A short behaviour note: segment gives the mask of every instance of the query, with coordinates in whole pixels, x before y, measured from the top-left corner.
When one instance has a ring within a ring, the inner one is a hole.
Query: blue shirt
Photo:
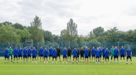
[[[37,51],[38,50],[34,49],[32,51],[32,56],[37,56]]]
[[[49,55],[52,56],[53,50],[51,47],[49,50]]]
[[[62,53],[64,55],[62,56],[67,56],[67,50],[65,48]]]
[[[96,57],[100,57],[100,50],[96,50],[95,53]]]
[[[107,57],[109,57],[109,50],[106,49],[104,52],[104,56]]]
[[[126,52],[127,54],[127,56],[132,56],[132,52],[129,48]]]
[[[121,48],[120,51],[120,55],[125,55],[125,48]]]
[[[18,55],[22,56],[22,51],[24,50],[20,49],[19,48]]]
[[[84,56],[89,56],[89,51],[90,50],[86,49],[84,51]]]
[[[4,53],[5,56],[9,56],[9,50],[7,48]]]
[[[13,55],[16,56],[18,56],[18,50],[16,49],[13,50]]]
[[[93,56],[94,55],[95,57],[95,51],[96,51],[94,47],[91,52]]]
[[[23,56],[27,56],[28,54],[28,53],[26,49],[24,49],[23,52]]]
[[[75,57],[77,57],[77,50],[75,48],[72,52],[72,55]]]
[[[28,49],[28,55],[31,56],[31,51],[32,53],[31,49]]]
[[[49,56],[49,52],[46,48],[46,50],[44,50],[44,56],[47,57]]]
[[[57,52],[56,49],[53,49],[52,54],[52,56],[56,57],[57,56]]]
[[[44,49],[42,47],[39,51],[39,55],[44,55]]]
[[[118,48],[115,48],[114,51],[114,56],[118,56],[119,53]]]

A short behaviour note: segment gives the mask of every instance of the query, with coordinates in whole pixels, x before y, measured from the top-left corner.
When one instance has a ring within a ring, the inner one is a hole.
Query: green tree
[[[32,40],[33,40],[34,46],[38,47],[39,46],[43,46],[44,44],[44,33],[42,29],[42,26],[41,19],[37,16],[36,15],[34,19],[31,23],[30,31]]]

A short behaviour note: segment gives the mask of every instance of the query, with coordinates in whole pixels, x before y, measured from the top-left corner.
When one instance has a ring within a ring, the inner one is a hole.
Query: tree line
[[[42,27],[41,19],[37,16],[35,16],[33,20],[30,24],[30,26],[26,26],[19,23],[14,23],[6,21],[7,22],[1,22],[0,25],[0,48],[3,48],[11,46],[14,47],[28,47],[26,46],[33,47],[31,46],[40,47],[56,47],[65,48],[63,47],[70,48],[78,48],[86,46],[91,47],[93,46],[98,47],[96,46],[106,47],[110,48],[112,45],[117,46],[122,46],[128,47],[128,46],[134,49],[135,51],[136,45],[136,30],[121,31],[116,27],[114,27],[108,30],[106,30],[102,27],[98,27],[93,29],[91,32],[91,29],[89,34],[88,32],[88,36],[86,36],[78,35],[77,24],[72,20],[74,19],[70,19],[66,25],[68,26],[65,29],[61,30],[60,35],[56,35],[51,33],[53,32],[43,30]]]

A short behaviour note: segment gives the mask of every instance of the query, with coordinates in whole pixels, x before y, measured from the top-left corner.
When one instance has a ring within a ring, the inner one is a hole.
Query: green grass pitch
[[[136,75],[136,64],[135,62],[136,58],[133,58],[133,64],[125,64],[125,62],[119,63],[113,64],[115,63],[105,64],[107,63],[95,64],[94,62],[87,64],[80,63],[78,64],[74,63],[76,64],[65,64],[59,63],[55,64],[51,64],[51,60],[50,63],[46,64],[42,63],[32,64],[34,63],[9,63],[5,64],[3,63],[3,59],[0,59],[0,75]]]

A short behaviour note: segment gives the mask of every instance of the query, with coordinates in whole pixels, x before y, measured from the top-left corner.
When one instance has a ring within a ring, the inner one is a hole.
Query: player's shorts
[[[100,56],[96,56],[96,58],[100,58]]]
[[[68,53],[68,57],[72,56],[71,55],[71,53]]]
[[[31,57],[31,55],[28,55],[28,57]]]
[[[46,56],[45,54],[44,58],[48,58],[47,54]]]
[[[19,56],[15,55],[14,54],[14,58],[17,58]]]
[[[67,58],[67,56],[65,55],[63,55],[63,58]]]
[[[105,59],[109,59],[109,56],[105,56]]]
[[[123,58],[121,57],[125,57],[125,55],[121,55],[120,57]]]
[[[22,57],[22,55],[17,56],[20,57]]]
[[[41,55],[38,56],[43,57],[44,55],[39,54]]]
[[[77,56],[73,56],[73,58],[77,58]]]
[[[32,55],[32,58],[36,58],[35,54],[33,57]]]
[[[118,58],[117,54],[116,56],[115,54],[114,58]]]
[[[9,56],[7,55],[3,56],[6,58],[9,58]]]
[[[85,58],[88,58],[88,56],[85,56]]]
[[[127,56],[127,59],[132,59],[132,57],[131,56]]]
[[[53,56],[53,59],[56,59],[57,57],[58,56]]]
[[[52,57],[51,53],[49,56],[50,57]]]
[[[95,57],[94,53],[92,56],[93,57]]]
[[[100,58],[100,56],[96,56],[96,58]]]
[[[23,55],[23,58],[27,58],[27,55]]]

